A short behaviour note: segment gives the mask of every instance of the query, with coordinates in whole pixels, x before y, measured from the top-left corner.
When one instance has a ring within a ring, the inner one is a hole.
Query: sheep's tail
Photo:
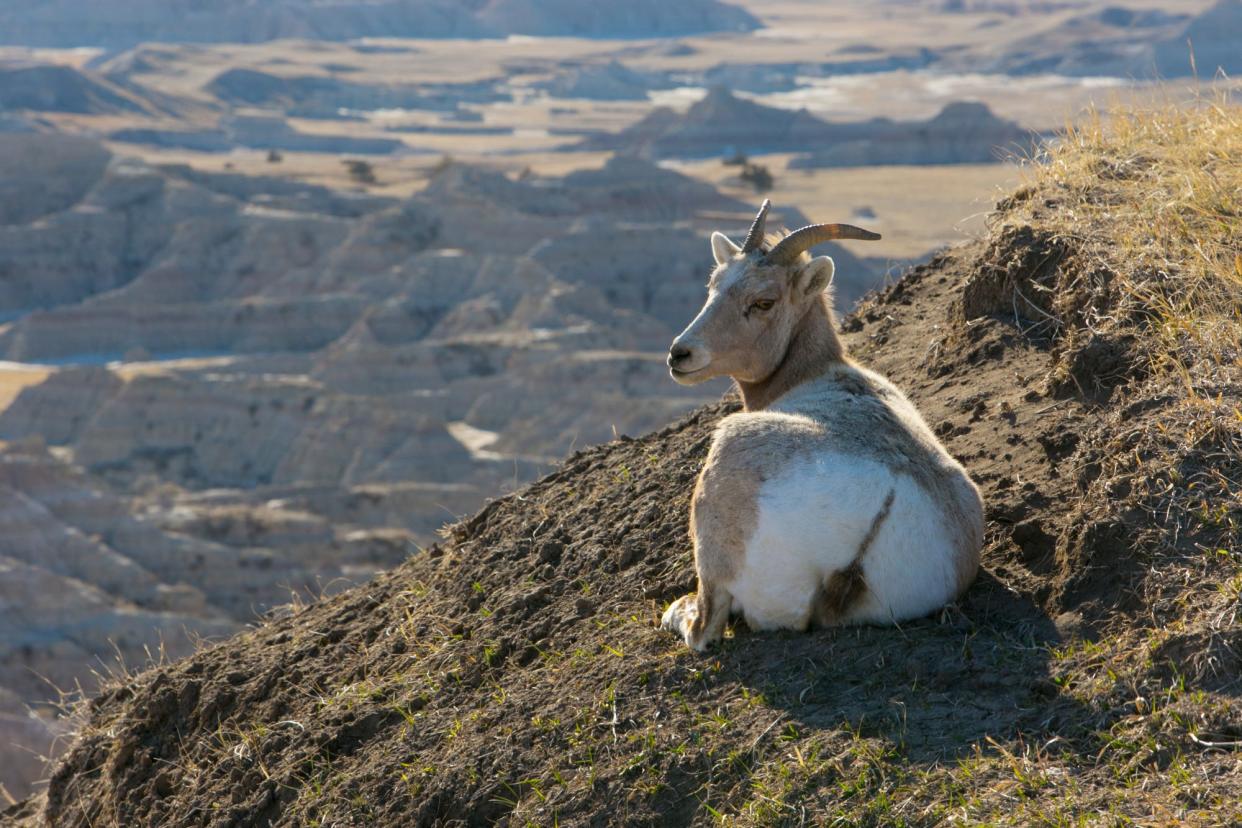
[[[838,623],[861,599],[868,589],[862,569],[862,561],[890,513],[895,497],[895,489],[890,489],[879,511],[873,519],[853,559],[846,567],[833,573],[825,579],[818,592],[813,607],[813,620],[816,626],[826,627]]]

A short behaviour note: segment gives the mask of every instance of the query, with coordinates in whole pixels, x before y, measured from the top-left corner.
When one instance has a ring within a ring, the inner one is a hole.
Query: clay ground
[[[23,388],[41,383],[50,373],[51,369],[22,363],[0,362],[0,412],[9,406],[18,395]]]

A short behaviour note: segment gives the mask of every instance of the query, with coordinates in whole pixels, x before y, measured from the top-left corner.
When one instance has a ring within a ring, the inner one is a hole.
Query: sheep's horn
[[[742,248],[742,253],[748,253],[758,249],[764,238],[766,217],[771,205],[770,199],[765,199],[751,225]]]
[[[880,235],[849,224],[818,224],[804,227],[793,232],[784,238],[767,254],[766,259],[773,264],[792,264],[801,253],[820,243],[835,239],[880,240]]]

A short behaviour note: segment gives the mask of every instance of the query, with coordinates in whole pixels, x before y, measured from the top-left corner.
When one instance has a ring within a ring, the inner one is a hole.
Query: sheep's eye
[[[752,311],[757,310],[763,312],[770,310],[774,305],[774,301],[765,299],[754,302],[750,307]]]

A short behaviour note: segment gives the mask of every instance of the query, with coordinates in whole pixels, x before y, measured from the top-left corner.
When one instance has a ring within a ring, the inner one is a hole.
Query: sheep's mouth
[[[675,381],[681,382],[684,380],[689,380],[697,374],[701,373],[707,366],[703,366],[698,368],[690,370],[684,370],[672,367],[669,368],[670,374]]]

